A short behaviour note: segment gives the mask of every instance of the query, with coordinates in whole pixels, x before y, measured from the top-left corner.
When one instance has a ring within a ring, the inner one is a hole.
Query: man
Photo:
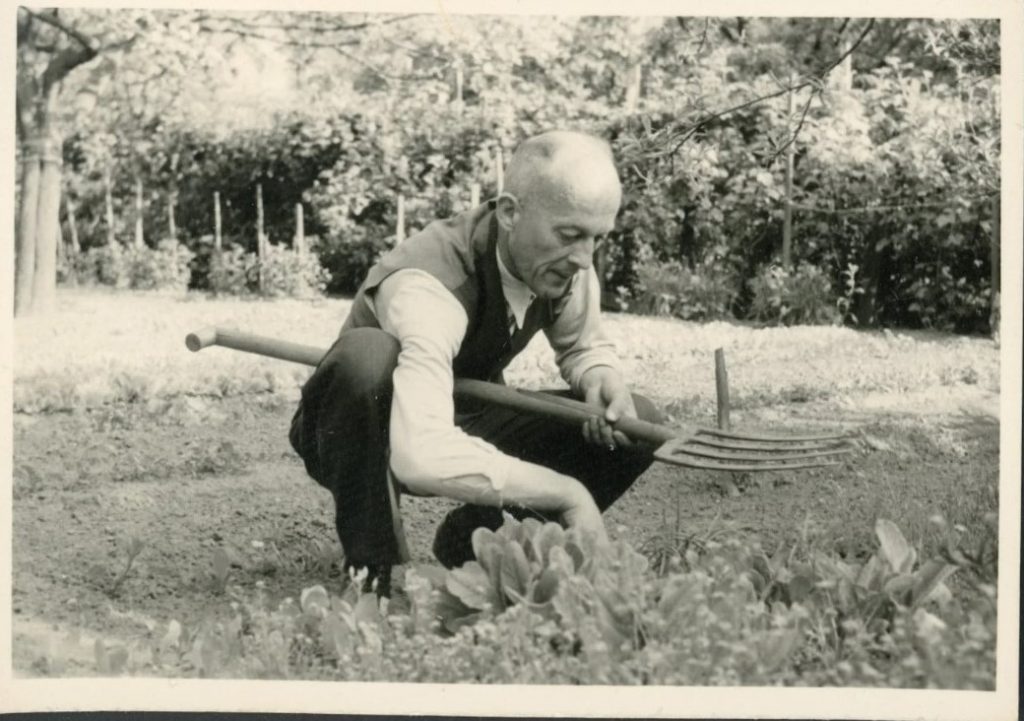
[[[433,550],[441,564],[453,568],[473,558],[470,536],[477,527],[499,528],[503,508],[518,517],[533,515],[577,527],[601,541],[607,538],[601,515],[652,462],[649,453],[639,452],[612,424],[625,414],[657,422],[660,416],[649,401],[629,393],[599,322],[600,292],[592,262],[595,245],[613,229],[622,191],[608,145],[594,136],[556,130],[524,141],[509,161],[503,193],[495,200],[448,220],[435,222],[384,256],[367,274],[339,337],[305,386],[289,437],[311,476],[335,494],[337,529],[349,567],[367,567],[381,594],[387,595],[391,566],[400,561],[389,508],[389,468],[397,491],[453,498],[466,504],[449,513],[437,531]],[[538,330],[546,333],[571,394],[605,408],[604,416],[576,428],[502,408],[453,400],[453,378],[462,377],[501,382],[503,369]]]

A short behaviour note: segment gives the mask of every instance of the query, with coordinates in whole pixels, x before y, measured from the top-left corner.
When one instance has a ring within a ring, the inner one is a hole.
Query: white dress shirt
[[[390,420],[391,471],[411,492],[424,495],[445,495],[444,482],[455,478],[484,477],[499,495],[514,464],[524,464],[481,439],[468,435],[454,424],[453,374],[452,365],[469,325],[465,308],[433,275],[418,269],[402,269],[387,277],[368,300],[382,329],[400,340],[401,350],[393,378],[394,390]],[[599,320],[600,292],[596,274],[591,270],[577,274],[569,298],[558,318],[545,332],[554,350],[560,371],[569,386],[578,392],[580,379],[588,369],[600,365],[618,367],[613,345],[602,332]],[[528,287],[510,274],[498,257],[498,264],[511,322],[521,329],[527,308],[535,297]]]

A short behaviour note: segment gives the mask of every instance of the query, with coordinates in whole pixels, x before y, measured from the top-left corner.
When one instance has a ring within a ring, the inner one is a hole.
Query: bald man
[[[389,594],[390,569],[400,558],[389,509],[389,483],[396,493],[448,497],[464,503],[446,516],[437,531],[432,551],[450,569],[473,558],[470,536],[477,527],[499,528],[503,509],[520,518],[530,515],[579,527],[600,541],[607,539],[601,515],[651,463],[650,454],[640,452],[611,425],[623,415],[659,422],[659,413],[647,399],[631,394],[622,378],[612,346],[600,328],[600,292],[592,263],[595,246],[613,229],[622,190],[609,147],[601,140],[578,132],[554,131],[526,140],[509,160],[503,194],[475,209],[430,225],[382,257],[366,276],[339,337],[304,387],[289,437],[311,476],[334,493],[337,529],[348,567],[366,567],[380,594]],[[570,395],[604,407],[605,415],[577,428],[511,410],[453,399],[454,377],[503,382],[502,371],[539,330],[547,336]]]

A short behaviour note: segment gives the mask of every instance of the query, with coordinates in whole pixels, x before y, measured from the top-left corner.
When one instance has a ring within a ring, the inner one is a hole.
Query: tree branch
[[[819,90],[815,89],[810,93],[806,103],[803,107],[798,124],[786,142],[775,151],[771,157],[766,161],[765,165],[769,165],[780,155],[795,142],[803,126],[811,104],[815,96],[819,94]]]
[[[98,49],[93,41],[85,35],[74,28],[69,26],[58,19],[56,11],[34,11],[28,8],[22,7],[21,9],[33,17],[57,29],[61,32],[78,42],[84,48],[92,54],[90,58],[95,55]]]
[[[872,17],[868,22],[858,38],[850,47],[837,58],[800,82],[794,85],[784,87],[778,91],[761,96],[706,116],[686,129],[669,153],[674,154],[698,131],[711,122],[730,114],[782,95],[788,92],[792,92],[810,86],[817,80],[823,79],[830,72],[844,61],[863,41],[872,28],[875,22]]]

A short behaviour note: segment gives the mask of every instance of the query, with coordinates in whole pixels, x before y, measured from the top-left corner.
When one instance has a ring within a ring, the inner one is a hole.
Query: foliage
[[[63,275],[79,283],[108,285],[113,287],[146,290],[186,290],[191,276],[190,263],[194,254],[181,244],[171,239],[163,239],[154,247],[124,246],[118,243],[93,247],[71,259]]]
[[[406,575],[407,610],[399,611],[361,591],[358,576],[340,598],[319,585],[305,588],[298,598],[272,602],[262,593],[238,598],[228,619],[199,621],[187,629],[175,620],[148,642],[97,649],[97,663],[107,674],[158,668],[209,677],[324,678],[442,682],[719,685],[848,685],[993,689],[995,599],[992,591],[958,602],[943,583],[953,567],[916,562],[916,555],[893,524],[879,520],[876,530],[881,548],[861,567],[818,553],[809,564],[787,560],[784,553],[768,559],[755,544],[732,539],[710,541],[700,554],[691,548],[680,566],[662,578],[651,573],[644,558],[623,541],[598,549],[555,524],[509,520],[497,533],[476,531],[473,542],[478,559],[452,571],[410,570]],[[116,649],[118,664],[103,663]]]
[[[668,315],[687,320],[714,320],[731,317],[731,306],[738,293],[734,276],[715,261],[704,261],[695,270],[674,261],[662,264],[651,263],[638,266],[635,299],[629,303],[629,309],[640,313],[652,315]]]
[[[276,245],[268,244],[263,262],[259,267],[262,273],[263,283],[262,294],[271,297],[295,297],[302,298],[320,295],[326,286],[328,274],[321,265],[315,254],[301,252]]]
[[[216,294],[235,295],[241,295],[249,292],[256,283],[256,275],[257,258],[256,254],[247,252],[241,247],[236,246],[216,252],[211,249],[208,256],[207,287]]]
[[[748,284],[752,292],[751,315],[756,319],[784,325],[809,324],[829,324],[838,320],[836,301],[829,279],[819,268],[802,262],[793,272],[776,265],[764,267]]]

